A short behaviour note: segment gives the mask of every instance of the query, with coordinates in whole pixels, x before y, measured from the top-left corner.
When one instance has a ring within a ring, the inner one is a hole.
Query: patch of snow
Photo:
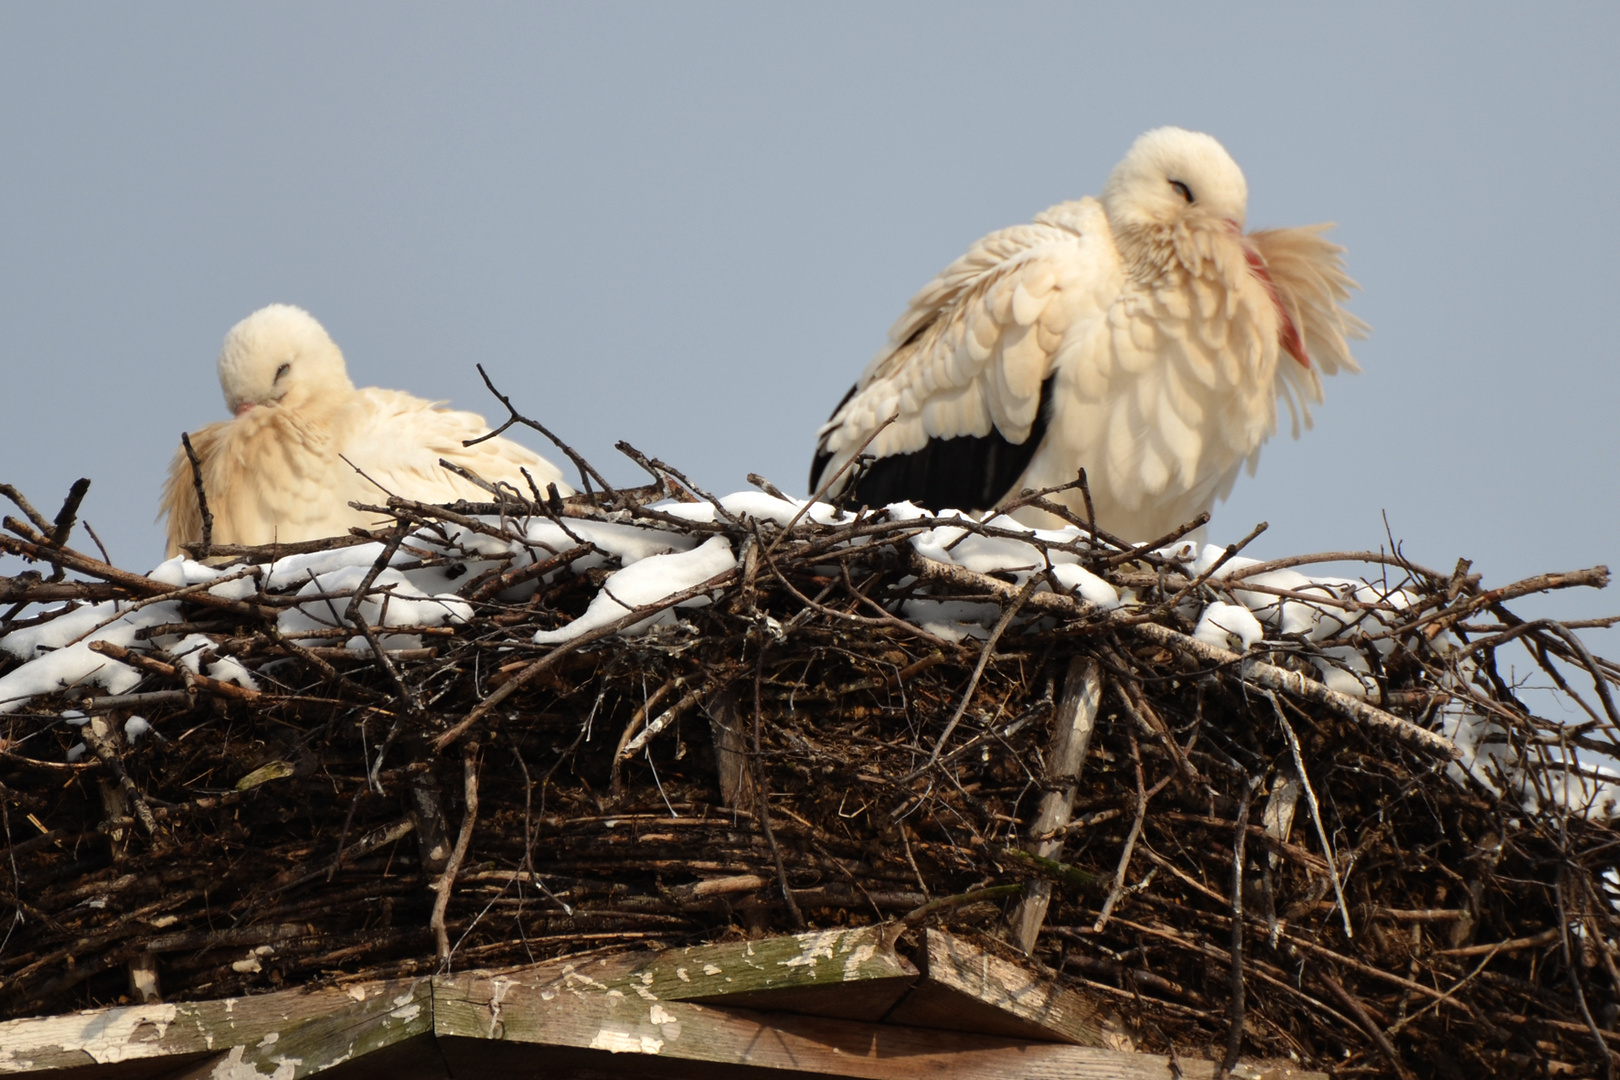
[[[583,614],[567,625],[556,630],[536,632],[535,643],[548,644],[564,642],[617,620],[636,608],[657,603],[672,595],[689,589],[735,566],[736,560],[728,540],[716,535],[690,551],[647,556],[610,575]],[[620,632],[627,636],[641,634],[655,626],[674,621],[675,615],[667,609],[635,623]],[[700,596],[685,601],[677,606],[690,607],[706,604],[709,598]]]
[[[1193,633],[1194,638],[1212,646],[1243,653],[1263,639],[1264,633],[1261,623],[1245,606],[1215,600],[1205,608]]]
[[[1118,592],[1111,584],[1076,563],[1064,563],[1053,566],[1050,573],[1068,592],[1077,594],[1080,598],[1105,610],[1112,610],[1121,606]]]
[[[371,626],[421,625],[437,626],[452,622],[464,622],[471,618],[472,608],[467,602],[451,594],[429,595],[414,586],[398,570],[386,569],[378,573],[367,596],[360,602],[359,615]],[[277,627],[283,634],[296,639],[311,630],[336,628],[347,625],[344,618],[350,600],[345,598],[330,600],[314,599],[279,613]],[[372,570],[369,564],[346,566],[320,574],[299,589],[297,596],[315,597],[357,589]]]

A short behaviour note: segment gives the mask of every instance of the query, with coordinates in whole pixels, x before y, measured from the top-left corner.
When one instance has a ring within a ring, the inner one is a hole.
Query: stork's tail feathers
[[[1279,365],[1278,393],[1289,409],[1294,437],[1313,424],[1309,405],[1323,401],[1321,376],[1361,370],[1350,352],[1348,340],[1366,338],[1369,326],[1340,305],[1358,285],[1345,273],[1342,248],[1323,237],[1330,224],[1303,227],[1263,230],[1249,234],[1248,239],[1265,264],[1279,303],[1299,334],[1312,367],[1290,364]]]
[[[1255,231],[1248,238],[1264,260],[1281,302],[1303,338],[1303,344],[1314,365],[1325,375],[1334,375],[1341,369],[1353,372],[1360,370],[1349,350],[1348,339],[1363,339],[1370,328],[1340,305],[1358,285],[1345,273],[1342,256],[1345,249],[1321,235],[1333,226],[1323,225]]]

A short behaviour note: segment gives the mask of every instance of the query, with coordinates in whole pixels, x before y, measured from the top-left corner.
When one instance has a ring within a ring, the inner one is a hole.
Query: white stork
[[[1321,397],[1321,375],[1358,370],[1345,339],[1365,336],[1366,325],[1339,306],[1355,285],[1344,272],[1340,248],[1321,237],[1327,226],[1243,232],[1248,187],[1241,171],[1219,142],[1207,135],[1166,126],[1141,135],[1108,179],[1102,198],[1060,203],[1026,224],[988,234],[920,291],[820,434],[809,487],[818,491],[892,415],[897,417],[865,450],[877,460],[866,470],[851,469],[831,487],[834,500],[877,506],[904,499],[935,509],[990,510],[1022,490],[1068,484],[1085,468],[1099,527],[1129,539],[1148,540],[1168,533],[1228,495],[1241,465],[1256,466],[1260,446],[1277,428],[1277,398],[1288,401],[1295,436]],[[1016,515],[1032,524],[1054,524],[1051,515],[1026,508]],[[1072,490],[1059,496],[1077,512],[1084,501]]]
[[[464,498],[487,502],[489,494],[438,464],[443,457],[492,482],[505,482],[527,494],[526,469],[541,491],[554,482],[562,494],[572,494],[556,466],[523,446],[499,436],[466,448],[461,443],[490,431],[481,415],[451,410],[401,391],[353,387],[342,355],[321,325],[303,309],[278,303],[258,310],[229,331],[218,361],[219,381],[234,419],[213,423],[189,435],[201,464],[203,488],[213,520],[213,543],[254,545],[329,537],[372,522],[373,517],[349,507],[351,500],[377,504],[390,494],[438,504]],[[182,448],[173,459],[164,488],[161,513],[167,516],[168,553],[202,538],[202,521],[189,460]]]

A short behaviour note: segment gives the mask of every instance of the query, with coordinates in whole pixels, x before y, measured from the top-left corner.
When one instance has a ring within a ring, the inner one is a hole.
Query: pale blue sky
[[[638,475],[611,447],[621,437],[728,491],[753,470],[800,491],[815,429],[866,362],[911,293],[976,237],[1064,199],[1095,192],[1136,133],[1167,122],[1212,132],[1248,174],[1251,226],[1335,220],[1373,337],[1357,350],[1366,373],[1330,381],[1315,432],[1268,446],[1259,473],[1217,511],[1212,537],[1228,540],[1269,519],[1260,555],[1380,544],[1388,523],[1414,559],[1441,567],[1468,555],[1491,581],[1620,559],[1614,315],[1620,295],[1620,7],[1609,5],[727,5],[143,5],[0,6],[0,475],[52,510],[75,476],[95,480],[85,511],[121,563],[142,568],[161,557],[155,494],[180,431],[224,416],[213,364],[224,330],[264,302],[297,302],[327,324],[358,383],[394,386],[490,413],[473,362],[617,479]],[[1557,604],[1566,615],[1620,612],[1620,592]]]

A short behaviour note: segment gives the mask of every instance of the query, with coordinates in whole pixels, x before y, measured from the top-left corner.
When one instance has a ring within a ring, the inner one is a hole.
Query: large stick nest
[[[314,602],[264,569],[291,548],[199,552],[238,583],[235,592],[120,571],[67,545],[81,488],[52,522],[7,488],[28,519],[6,518],[0,551],[40,567],[0,583],[0,642],[59,620],[162,609],[161,623],[94,646],[106,664],[135,671],[116,694],[86,682],[10,703],[0,750],[0,909],[9,912],[0,950],[0,1015],[19,1016],[124,1001],[154,972],[166,999],[217,997],[349,978],[522,964],[567,953],[899,920],[1001,939],[1026,887],[1045,881],[1053,896],[1032,954],[1074,985],[1113,1004],[1144,1048],[1223,1055],[1235,1030],[1244,1050],[1348,1074],[1602,1073],[1616,1038],[1616,834],[1598,767],[1614,749],[1613,665],[1592,657],[1565,623],[1519,620],[1506,606],[1516,595],[1607,581],[1603,568],[1486,590],[1465,566],[1436,573],[1390,552],[1309,556],[1286,564],[1359,560],[1370,587],[1304,592],[1257,583],[1276,564],[1195,566],[1184,551],[1124,546],[1085,525],[1043,540],[998,524],[881,512],[777,519],[733,515],[660,463],[643,459],[656,484],[559,500],[506,492],[489,505],[428,506],[390,499],[368,548],[349,548],[371,574]],[[733,569],[561,645],[533,639],[576,618],[615,567],[580,530],[605,521],[662,530],[685,546],[720,535],[738,556]],[[1032,837],[1037,804],[1065,787],[1046,761],[1065,691],[1090,660],[1101,670],[1102,700],[1067,827]],[[1077,562],[1112,585],[1127,602],[1111,611],[1065,590],[1044,566],[991,574],[918,554],[922,534],[1031,545],[1046,562]],[[387,565],[449,578],[472,616],[403,628],[359,604]],[[1242,657],[1193,629],[1215,600],[1277,613],[1289,599],[1333,613],[1330,629],[1284,634],[1278,617]],[[1586,721],[1561,725],[1534,715],[1497,653],[1514,648]],[[636,637],[615,632],[678,600],[710,598]],[[957,624],[909,621],[921,601],[962,601]],[[286,633],[288,609],[328,610],[328,630]],[[563,550],[528,539],[536,521],[572,537]],[[1349,666],[1367,690],[1353,695],[1327,674]],[[207,651],[181,659],[174,643],[203,635]],[[31,660],[0,652],[0,678]]]

